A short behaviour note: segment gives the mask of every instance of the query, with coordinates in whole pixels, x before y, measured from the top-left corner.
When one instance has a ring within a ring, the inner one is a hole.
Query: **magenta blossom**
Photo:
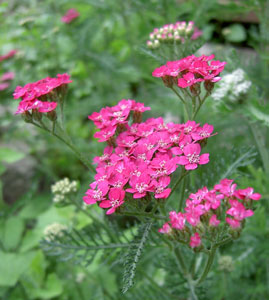
[[[193,248],[197,247],[201,245],[201,238],[199,234],[200,233],[195,232],[197,233],[194,233],[194,235],[190,237],[190,247]]]
[[[173,228],[180,230],[183,230],[185,227],[186,218],[185,217],[181,212],[177,213],[175,211],[171,211],[169,214],[169,216],[172,227]]]
[[[188,154],[188,147],[198,148],[197,154],[199,158],[197,165],[202,164],[206,155],[200,155],[200,144],[195,144],[191,134],[198,131],[203,127],[193,121],[189,121],[184,124],[177,124],[170,122],[166,124],[162,118],[150,118],[144,122],[140,119],[142,112],[150,108],[145,107],[143,103],[139,103],[134,100],[129,100],[123,99],[116,105],[112,107],[104,107],[100,112],[96,112],[89,116],[96,126],[100,130],[93,135],[103,142],[107,142],[107,146],[104,150],[103,155],[95,157],[93,162],[97,164],[94,180],[90,185],[91,189],[86,193],[85,204],[93,204],[101,200],[100,207],[103,201],[111,201],[105,197],[109,190],[116,188],[124,190],[130,202],[132,198],[137,199],[143,198],[148,199],[166,199],[170,196],[171,190],[170,184],[172,175],[180,165],[178,161]],[[191,223],[197,225],[200,221],[201,212],[197,213],[197,207],[191,213],[189,207],[186,212]],[[206,206],[203,202],[200,208],[202,212],[206,211]],[[106,206],[111,204],[104,202]],[[130,123],[131,118],[134,123]],[[137,123],[138,118],[140,122]]]
[[[212,215],[209,221],[209,224],[212,226],[217,227],[219,225],[220,221],[219,219],[218,221],[216,214],[215,214],[213,215]]]
[[[201,151],[201,146],[198,144],[188,144],[183,150],[184,156],[180,156],[177,161],[179,165],[184,165],[186,170],[193,170],[197,168],[199,164],[200,165],[207,164],[209,161],[209,155],[208,153],[200,155],[199,155]]]
[[[223,71],[226,62],[214,61],[209,62],[214,58],[214,55],[207,56],[203,55],[199,57],[192,55],[176,61],[170,61],[166,63],[166,65],[160,67],[154,70],[152,74],[153,77],[161,77],[163,81],[166,86],[171,87],[176,84],[181,88],[185,88],[190,87],[190,88],[194,85],[200,85],[201,81],[205,83],[205,87],[207,90],[208,83],[214,83],[220,80],[219,74]]]
[[[66,13],[61,19],[62,22],[67,24],[71,23],[74,19],[78,18],[80,14],[79,13],[76,9],[72,8],[70,9],[66,12]]]
[[[173,231],[172,230],[169,224],[167,223],[165,223],[162,228],[161,228],[157,231],[161,233],[169,234]]]
[[[254,193],[254,189],[250,187],[249,187],[245,189],[240,189],[235,192],[237,197],[240,199],[245,200],[249,200],[249,199],[257,201],[258,200],[260,200],[261,196],[259,193]]]
[[[0,56],[0,62],[4,60],[8,59],[14,56],[17,52],[17,50],[13,49],[14,50],[10,50],[7,54]]]
[[[109,194],[109,200],[107,200],[101,201],[100,206],[100,207],[105,208],[111,208],[105,213],[108,215],[114,213],[116,209],[124,203],[125,191],[120,188],[111,188]]]
[[[185,88],[193,85],[198,82],[200,82],[203,80],[201,79],[196,79],[194,75],[195,74],[188,72],[190,73],[188,73],[184,75],[183,74],[183,78],[179,78],[178,81],[178,86],[182,88]]]
[[[169,216],[169,222],[167,223],[170,227],[169,231],[170,237],[186,244],[189,242],[189,237],[191,234],[190,245],[193,249],[201,244],[201,239],[208,240],[212,242],[211,238],[208,238],[208,233],[212,233],[215,226],[214,232],[220,232],[229,236],[231,235],[231,229],[242,230],[241,224],[244,219],[250,217],[254,214],[253,210],[248,208],[249,202],[244,200],[247,193],[247,197],[258,194],[259,199],[260,194],[254,192],[252,188],[249,188],[241,190],[236,190],[236,184],[234,184],[232,180],[225,178],[219,184],[215,185],[215,188],[210,190],[206,187],[201,188],[195,193],[191,193],[189,197],[186,201],[186,205],[183,212],[170,211]],[[162,228],[160,232],[163,233],[167,233]],[[226,224],[230,224],[230,228],[226,226]],[[230,207],[226,208],[228,204]]]

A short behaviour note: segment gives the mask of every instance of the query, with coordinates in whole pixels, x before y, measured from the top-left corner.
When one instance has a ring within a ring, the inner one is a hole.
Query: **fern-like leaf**
[[[152,222],[150,222],[142,225],[139,229],[138,233],[133,242],[130,246],[129,250],[126,256],[125,264],[125,268],[123,278],[123,284],[122,293],[126,293],[130,287],[134,284],[134,279],[136,272],[137,264],[141,256],[143,248],[145,247],[149,234],[152,224]]]

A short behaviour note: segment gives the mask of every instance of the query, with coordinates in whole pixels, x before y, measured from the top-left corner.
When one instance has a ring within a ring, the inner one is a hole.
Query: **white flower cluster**
[[[54,195],[53,201],[54,203],[58,203],[64,201],[66,195],[77,191],[78,185],[77,181],[71,181],[67,178],[64,178],[64,179],[57,182],[51,187],[52,192]]]
[[[251,85],[251,81],[249,81],[245,79],[246,75],[244,71],[241,68],[237,69],[231,73],[223,76],[221,81],[219,83],[217,89],[213,92],[211,96],[215,101],[219,101],[227,97],[230,101],[234,102],[237,101],[240,96],[246,94],[249,89]]]
[[[61,237],[63,236],[63,232],[67,230],[67,226],[64,225],[59,223],[53,223],[45,227],[44,232],[45,240],[49,241],[49,242],[53,241],[56,237]]]
[[[228,256],[220,256],[219,260],[218,261],[219,266],[219,270],[228,272],[232,272],[234,268],[234,262],[232,257],[227,255]]]

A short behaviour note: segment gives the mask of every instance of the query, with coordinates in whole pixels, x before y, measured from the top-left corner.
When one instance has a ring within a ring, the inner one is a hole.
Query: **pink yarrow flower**
[[[216,214],[215,214],[213,215],[212,215],[209,221],[209,224],[212,226],[217,227],[219,225],[220,221],[219,219],[218,221]]]
[[[15,100],[21,98],[21,101],[17,109],[16,114],[21,114],[26,112],[30,112],[31,110],[36,109],[41,113],[46,113],[55,110],[57,106],[57,102],[55,102],[55,92],[53,96],[52,93],[54,91],[58,94],[62,88],[65,89],[66,85],[71,82],[69,74],[58,74],[56,78],[52,78],[48,77],[40,80],[36,82],[27,84],[23,87],[17,86],[13,94]],[[53,100],[51,101],[43,101],[45,100]]]
[[[78,18],[80,14],[79,13],[76,9],[72,8],[70,9],[66,12],[66,13],[61,19],[62,22],[67,24],[71,23],[74,19]]]
[[[161,228],[157,231],[164,234],[170,234],[172,232],[171,225],[170,227],[169,223],[165,223],[162,227],[163,228]]]
[[[186,170],[193,170],[197,168],[199,164],[200,165],[207,164],[209,161],[209,155],[208,153],[200,155],[201,150],[201,146],[198,144],[190,144],[183,148],[183,150],[184,156],[180,156],[177,161],[178,164],[183,165],[184,165]]]
[[[109,208],[106,213],[108,215],[114,213],[116,209],[124,203],[125,191],[120,188],[111,188],[109,192],[109,200],[102,200],[99,206],[103,208]]]
[[[17,52],[17,50],[13,49],[14,50],[10,50],[7,54],[0,56],[0,62],[4,60],[8,59],[14,56]]]
[[[172,227],[173,228],[180,230],[183,230],[185,227],[186,218],[185,217],[181,212],[177,213],[175,211],[171,211],[169,214],[169,216]]]
[[[194,233],[194,235],[190,237],[190,247],[193,248],[199,247],[201,244],[201,238],[199,234],[200,233],[195,232],[197,233]]]
[[[245,200],[249,200],[249,199],[257,201],[260,200],[261,196],[262,195],[258,193],[254,193],[254,189],[250,187],[249,187],[245,189],[240,189],[235,192],[236,196],[240,199]]]
[[[177,84],[181,88],[187,88],[196,85],[200,85],[201,81],[205,83],[205,88],[208,89],[208,83],[214,83],[220,80],[219,74],[223,71],[226,62],[214,61],[208,62],[214,58],[214,55],[207,56],[205,55],[198,57],[192,55],[176,61],[170,61],[166,63],[166,65],[160,67],[154,70],[152,74],[153,77],[161,77],[165,85],[171,88],[173,84]]]

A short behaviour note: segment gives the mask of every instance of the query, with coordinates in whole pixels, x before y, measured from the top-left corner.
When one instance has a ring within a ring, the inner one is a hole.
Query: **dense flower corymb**
[[[95,179],[83,199],[86,204],[93,204],[98,203],[101,208],[109,208],[107,214],[114,213],[116,209],[123,205],[126,199],[137,199],[146,198],[150,195],[153,195],[155,199],[164,199],[168,198],[171,192],[170,184],[171,176],[181,164],[185,169],[190,170],[196,169],[201,164],[205,164],[209,162],[209,154],[200,154],[201,150],[200,141],[208,138],[213,130],[210,126],[209,134],[199,135],[199,133],[208,127],[201,127],[198,123],[191,121],[181,124],[176,124],[172,122],[165,124],[162,118],[151,118],[144,122],[141,122],[143,112],[149,110],[149,107],[145,107],[143,103],[139,103],[133,100],[127,100],[123,99],[116,106],[103,108],[100,112],[95,112],[89,117],[100,130],[93,135],[98,138],[100,142],[106,141],[108,145],[104,150],[103,156],[94,157],[94,163],[97,163]],[[200,137],[199,139],[191,137],[195,134]],[[134,123],[130,124],[129,123],[131,117]]]
[[[205,187],[201,189],[196,193],[190,195],[186,202],[185,213],[172,211],[169,214],[170,221],[163,226],[159,231],[160,233],[164,233],[179,239],[180,241],[190,245],[191,248],[195,248],[201,245],[203,240],[208,240],[207,232],[214,230],[218,230],[221,235],[225,234],[223,230],[227,226],[232,230],[241,230],[243,225],[243,220],[255,214],[251,208],[252,200],[256,201],[260,199],[261,195],[254,192],[253,188],[249,187],[245,189],[236,189],[237,185],[232,180],[226,179],[222,179],[220,183],[214,186],[214,189],[210,190]]]
[[[0,56],[0,62],[4,60],[8,59],[14,56],[17,52],[17,50],[13,49],[14,50],[10,50],[7,54]]]
[[[15,73],[13,72],[7,72],[3,74],[0,78],[0,91],[3,90],[4,90],[10,86],[10,85],[9,81],[13,80],[15,76]]]
[[[212,85],[213,84],[222,78],[218,76],[223,70],[226,62],[222,62],[213,60],[214,55],[207,56],[203,55],[197,58],[194,54],[185,58],[175,61],[170,61],[165,65],[155,69],[152,74],[153,77],[161,77],[165,85],[169,87],[173,86],[175,84],[181,88],[193,87],[200,84],[202,82],[204,82],[206,90],[210,90]]]
[[[56,78],[47,77],[36,82],[27,84],[23,87],[17,86],[13,94],[15,100],[21,98],[16,114],[21,114],[32,111],[37,111],[41,113],[44,113],[52,111],[57,107],[57,102],[54,101],[57,100],[57,95],[65,89],[68,83],[71,83],[70,76],[67,74],[58,74]]]

